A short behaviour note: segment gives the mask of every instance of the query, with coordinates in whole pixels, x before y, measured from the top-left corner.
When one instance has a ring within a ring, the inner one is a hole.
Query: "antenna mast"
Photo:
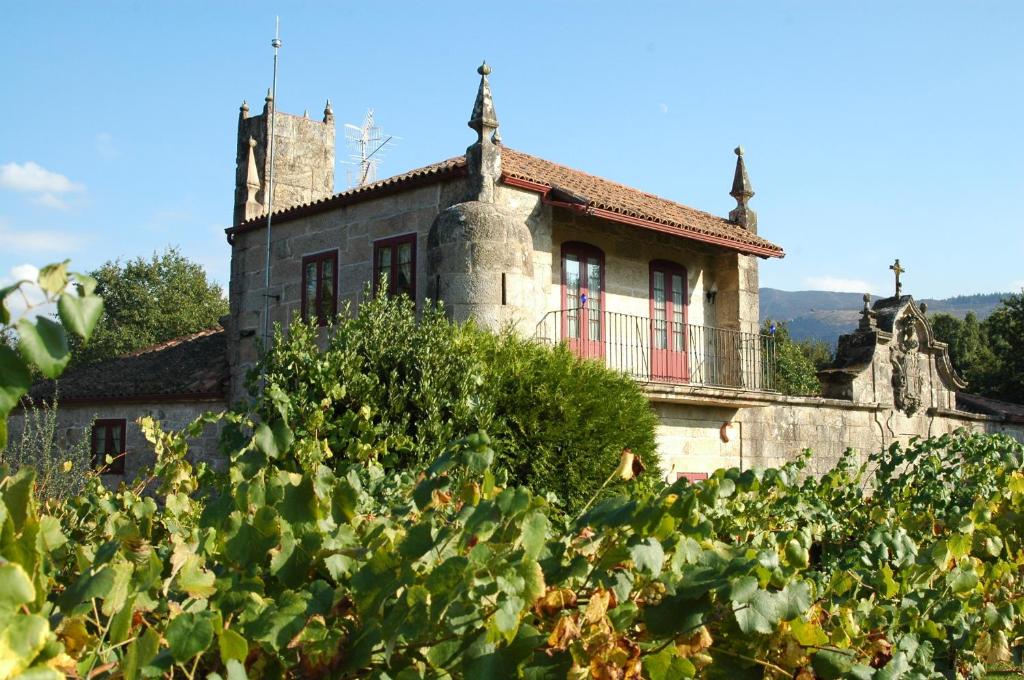
[[[345,123],[345,133],[350,152],[350,164],[358,166],[347,171],[349,188],[358,188],[375,182],[377,178],[377,169],[386,146],[394,139],[391,135],[385,138],[380,128],[374,122],[374,111],[371,107],[367,111],[362,127]]]
[[[263,340],[264,348],[269,347],[270,321],[269,317],[271,273],[271,237],[274,191],[275,126],[276,116],[276,91],[279,49],[282,43],[279,37],[279,17],[275,17],[275,36],[271,44],[274,50],[271,96],[272,107],[267,107],[270,115],[270,137],[268,147],[269,160],[266,240],[265,276]]]

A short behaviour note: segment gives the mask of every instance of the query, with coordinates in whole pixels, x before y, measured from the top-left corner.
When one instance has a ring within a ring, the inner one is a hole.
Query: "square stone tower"
[[[327,197],[334,193],[335,133],[333,110],[328,100],[322,121],[276,111],[272,97],[268,93],[262,115],[249,116],[249,107],[244,101],[239,111],[233,225],[266,213],[270,197],[267,188],[270,167],[269,148],[271,121],[274,125],[274,210],[278,210]]]

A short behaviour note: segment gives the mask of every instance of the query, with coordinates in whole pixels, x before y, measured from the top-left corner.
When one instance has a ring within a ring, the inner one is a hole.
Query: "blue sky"
[[[274,15],[281,15],[282,42],[278,103],[281,110],[318,115],[330,96],[338,124],[358,123],[371,105],[384,132],[400,137],[380,168],[381,177],[459,154],[472,140],[469,118],[482,57],[493,65],[492,83],[504,144],[724,216],[735,204],[729,196],[736,144],[745,146],[762,235],[786,248],[787,258],[762,263],[761,285],[787,289],[892,290],[888,265],[898,256],[907,269],[904,289],[922,298],[1024,287],[1024,213],[1018,203],[1024,191],[1024,40],[1024,2],[527,2],[514,3],[22,2],[5,6],[4,79],[0,100],[0,278],[19,265],[71,258],[74,269],[88,270],[108,259],[134,257],[174,244],[226,285],[230,252],[222,233],[231,217],[237,111],[243,97],[258,109],[270,80]],[[346,166],[338,165],[337,190],[345,189]]]

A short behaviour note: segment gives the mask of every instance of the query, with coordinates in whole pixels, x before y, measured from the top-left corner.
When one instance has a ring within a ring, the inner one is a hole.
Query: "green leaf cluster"
[[[93,277],[68,271],[68,261],[47,265],[40,270],[35,281],[21,280],[0,289],[0,331],[12,330],[16,331],[11,342],[0,343],[0,452],[7,446],[7,416],[27,393],[32,381],[32,371],[36,371],[44,377],[54,379],[61,374],[71,358],[69,347],[70,338],[75,337],[84,342],[90,338],[103,311],[103,302],[96,292],[97,282]],[[48,317],[40,316],[33,320],[28,314],[32,308],[56,303],[59,321]],[[11,317],[11,306],[17,298],[21,298],[25,308],[22,316],[16,320]]]

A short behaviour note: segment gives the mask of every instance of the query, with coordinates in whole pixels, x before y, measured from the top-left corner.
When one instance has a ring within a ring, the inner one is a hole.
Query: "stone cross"
[[[897,258],[894,264],[888,268],[895,273],[895,295],[897,298],[901,296],[902,285],[900,281],[900,275],[907,271],[901,267],[899,259]]]

